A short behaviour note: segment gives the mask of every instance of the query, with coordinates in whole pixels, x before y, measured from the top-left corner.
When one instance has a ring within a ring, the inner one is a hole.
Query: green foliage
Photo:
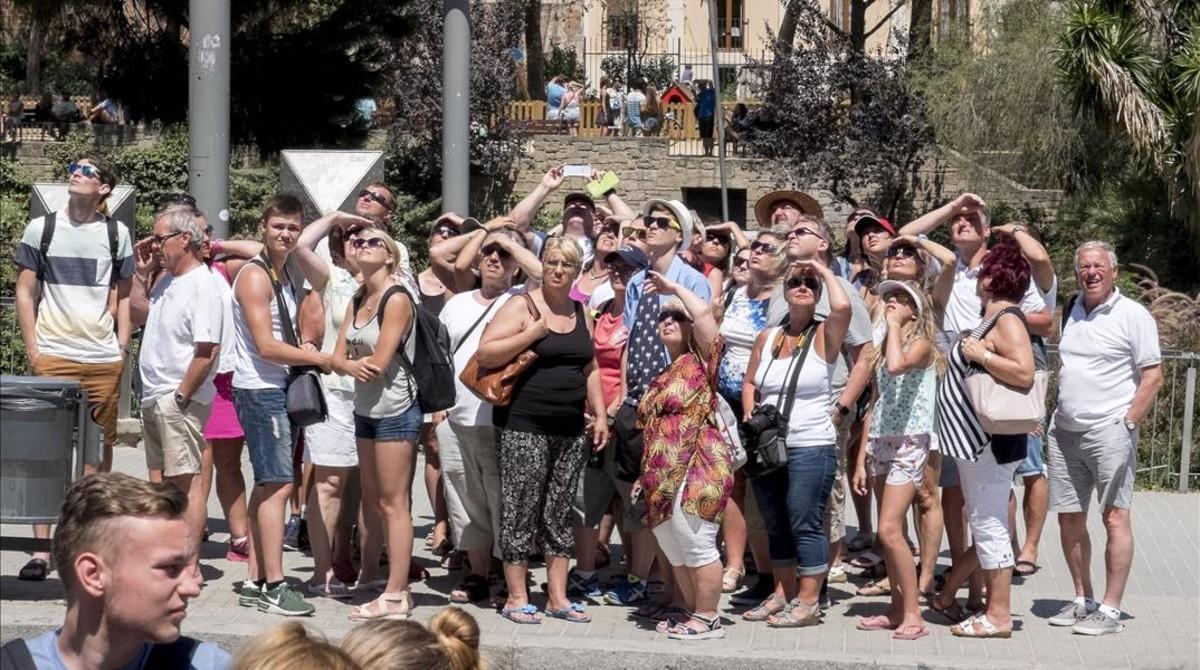
[[[582,63],[573,47],[561,47],[555,44],[550,52],[546,54],[544,61],[544,76],[547,81],[559,75],[565,75],[569,80],[581,83],[586,83],[586,74]]]
[[[229,229],[230,237],[254,238],[259,235],[259,225],[264,202],[278,191],[279,183],[278,168],[273,163],[272,167],[239,169],[231,170],[230,175],[229,200],[230,220]]]
[[[627,55],[618,55],[606,56],[601,63],[601,70],[619,86],[626,85],[639,78],[643,78],[661,92],[669,86],[674,79],[679,66],[675,57],[667,54],[639,57],[635,54],[631,65]]]

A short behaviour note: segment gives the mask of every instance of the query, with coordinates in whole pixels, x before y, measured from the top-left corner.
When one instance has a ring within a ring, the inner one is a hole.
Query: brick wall
[[[614,170],[621,179],[620,193],[632,206],[652,197],[682,199],[684,188],[718,188],[720,184],[719,166],[716,157],[668,156],[668,141],[664,138],[610,138],[555,136],[533,136],[528,143],[525,155],[514,170],[513,196],[516,200],[534,188],[547,168],[560,163],[589,163],[596,168]],[[988,169],[976,166],[954,151],[940,150],[931,153],[913,179],[914,199],[911,209],[918,213],[931,209],[966,191],[976,192],[990,202],[1003,202],[1014,207],[1032,207],[1045,210],[1050,219],[1062,195],[1060,191],[1028,189]],[[804,180],[793,180],[775,165],[763,160],[730,156],[727,160],[727,188],[746,190],[746,209],[740,217],[731,212],[731,218],[741,218],[753,226],[753,204],[759,197],[775,189],[796,186],[812,195],[820,202],[829,221],[843,220],[853,208],[847,203],[837,201],[828,190],[812,187]],[[874,200],[869,191],[854,194],[860,202],[869,206]],[[569,187],[582,188],[583,180],[572,180],[564,185],[563,192]],[[561,208],[561,201],[546,203],[549,208]]]

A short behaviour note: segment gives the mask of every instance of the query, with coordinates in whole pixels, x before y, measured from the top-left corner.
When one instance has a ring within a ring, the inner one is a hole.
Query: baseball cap
[[[636,247],[627,245],[621,247],[605,256],[605,262],[610,263],[619,259],[628,265],[638,270],[644,270],[649,267],[649,263],[648,258],[642,250]]]
[[[856,221],[854,228],[854,232],[861,238],[863,235],[863,228],[869,225],[877,225],[894,237],[898,234],[894,225],[888,219],[871,214],[865,214]]]
[[[920,290],[911,281],[884,280],[877,285],[876,292],[882,298],[888,294],[900,291],[906,292],[912,299],[917,308],[917,315],[922,317],[924,308],[924,299]]]

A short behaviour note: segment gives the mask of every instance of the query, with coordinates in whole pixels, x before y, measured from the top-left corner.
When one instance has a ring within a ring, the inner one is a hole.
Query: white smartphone
[[[573,165],[568,164],[564,166],[564,177],[577,177],[590,178],[593,172],[593,167],[587,164]]]

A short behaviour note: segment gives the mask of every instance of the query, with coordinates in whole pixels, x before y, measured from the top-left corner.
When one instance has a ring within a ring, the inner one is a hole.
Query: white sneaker
[[[1057,613],[1046,621],[1049,625],[1062,627],[1069,626],[1073,626],[1087,618],[1090,612],[1085,605],[1073,601],[1068,603]]]
[[[848,580],[848,574],[843,564],[830,567],[827,576],[828,583],[846,583]]]

